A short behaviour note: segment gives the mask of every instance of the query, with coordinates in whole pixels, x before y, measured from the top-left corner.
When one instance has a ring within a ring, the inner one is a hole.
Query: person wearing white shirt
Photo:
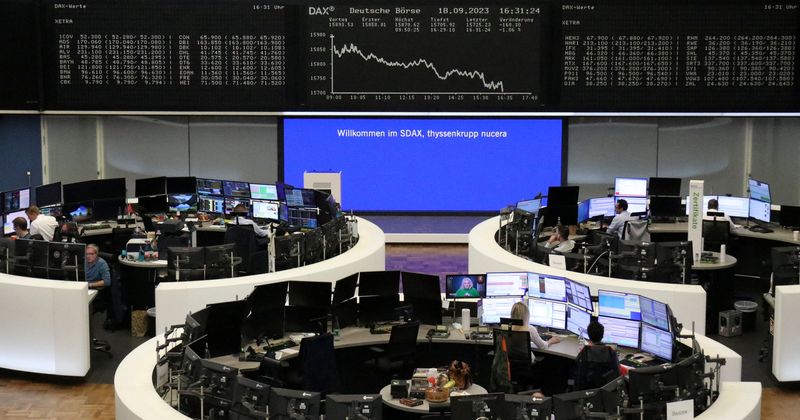
[[[730,231],[733,231],[736,226],[727,214],[723,214],[722,216],[712,216],[707,213],[703,217],[703,221],[708,220],[710,221],[715,220],[724,220],[728,222]],[[708,202],[708,208],[707,212],[719,212],[718,206],[719,206],[717,199],[710,199]]]
[[[55,230],[58,228],[59,224],[57,220],[53,217],[48,215],[42,215],[40,209],[36,206],[30,206],[25,212],[30,221],[30,231],[31,236],[39,234],[46,241],[52,241]]]
[[[575,245],[574,241],[568,239],[569,229],[565,226],[558,226],[545,244],[545,248],[552,249],[557,252],[562,253],[567,253],[572,251]]]
[[[616,215],[615,215],[607,229],[607,233],[617,234],[621,239],[624,232],[624,228],[625,222],[631,219],[630,214],[627,210],[628,209],[628,205],[627,201],[623,199],[618,199],[615,208]]]
[[[242,216],[238,215],[234,217],[232,224],[237,225],[247,225],[252,226],[255,233],[257,237],[262,238],[267,238],[269,234],[269,231],[260,227],[252,220]],[[239,204],[234,207],[233,212],[239,214],[245,214],[249,212],[246,206],[242,204]]]
[[[530,311],[526,304],[521,302],[517,302],[512,307],[510,315],[510,318],[520,320],[522,321],[523,325],[519,326],[513,326],[511,330],[518,331],[529,331],[531,340],[534,347],[541,349],[547,349],[550,345],[558,343],[561,341],[559,337],[553,336],[547,341],[543,340],[539,334],[536,326],[530,324]]]

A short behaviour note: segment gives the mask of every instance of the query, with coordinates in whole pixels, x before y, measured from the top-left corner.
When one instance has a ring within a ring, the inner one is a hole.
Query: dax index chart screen
[[[543,105],[543,40],[545,32],[545,6],[528,4],[516,7],[486,6],[336,6],[308,7],[307,105],[321,108],[345,105],[350,108],[391,109],[418,107],[473,108],[477,106],[492,109],[510,109]]]

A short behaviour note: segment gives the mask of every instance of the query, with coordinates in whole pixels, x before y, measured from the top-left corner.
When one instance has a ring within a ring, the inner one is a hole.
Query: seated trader
[[[30,234],[35,235],[40,234],[44,240],[49,241],[53,240],[54,233],[59,224],[54,217],[47,215],[42,215],[39,208],[36,206],[31,206],[25,211],[30,221]]]
[[[512,319],[522,320],[523,325],[520,326],[516,325],[512,327],[512,330],[517,331],[529,331],[532,342],[536,348],[547,349],[549,345],[558,343],[561,341],[559,337],[553,336],[546,342],[541,338],[536,327],[530,324],[529,320],[530,318],[530,314],[529,309],[525,303],[517,302],[512,307],[510,315]]]
[[[252,220],[246,217],[238,215],[234,217],[232,224],[237,225],[248,225],[252,226],[256,235],[261,238],[264,238],[268,236],[269,232],[267,229],[264,229],[259,226]],[[234,207],[233,212],[239,214],[247,214],[248,210],[246,206],[242,204],[239,204]]]
[[[89,289],[101,289],[111,285],[110,271],[107,262],[98,256],[99,250],[98,246],[94,244],[87,244],[85,250],[85,268],[86,280],[89,284]]]
[[[601,387],[619,376],[619,365],[617,353],[615,349],[601,343],[604,335],[604,326],[594,319],[587,325],[587,333],[590,340],[588,344],[582,348],[576,359],[573,377],[574,381],[574,391]]]
[[[459,288],[455,293],[455,297],[480,297],[480,293],[475,287],[472,281],[469,277],[462,277],[461,284]]]
[[[568,227],[564,226],[557,226],[554,233],[550,237],[544,246],[547,248],[560,253],[567,253],[572,251],[575,245],[574,241],[568,239],[569,233]]]
[[[28,229],[28,225],[26,220],[22,217],[16,217],[12,222],[13,227],[16,235],[18,239],[31,239],[31,235]]]
[[[731,231],[738,226],[734,224],[728,215],[726,214],[720,217],[716,216],[712,216],[708,214],[708,213],[713,212],[719,212],[719,204],[717,199],[710,199],[708,202],[708,206],[707,213],[703,215],[703,220],[724,220],[729,223],[729,227]]]
[[[615,209],[615,215],[607,229],[607,233],[617,234],[621,239],[624,232],[624,226],[626,221],[631,219],[630,213],[627,211],[628,207],[627,201],[623,199],[619,199],[616,204]]]

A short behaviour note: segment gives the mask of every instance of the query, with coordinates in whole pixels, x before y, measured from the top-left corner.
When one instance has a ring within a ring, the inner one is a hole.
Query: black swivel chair
[[[411,377],[410,369],[414,366],[415,362],[417,347],[417,338],[419,333],[420,321],[414,321],[403,324],[393,326],[391,330],[388,347],[385,349],[374,347],[370,348],[375,358],[367,362],[373,364],[379,370],[384,373],[393,375],[393,377]]]
[[[593,346],[586,346],[579,354],[575,362],[573,378],[574,381],[573,386],[575,391],[597,388],[604,386],[619,376],[619,366],[617,352],[611,347],[604,345],[595,345]]]
[[[506,339],[510,376],[512,388],[510,392],[521,389],[529,389],[532,379],[532,369],[533,361],[531,357],[531,340],[529,331],[518,331],[503,329],[493,329],[493,348],[497,348],[497,344],[503,336]]]
[[[111,285],[98,290],[98,294],[93,301],[91,313],[92,315],[98,312],[106,312],[107,321],[114,311],[114,291],[115,287],[119,293],[118,281],[114,278],[115,271],[110,262],[114,256],[108,253],[99,253],[98,256],[104,259],[107,263],[109,267],[109,273],[111,280]],[[109,358],[113,357],[111,350],[111,344],[107,341],[96,338],[92,328],[92,337],[91,341],[92,349],[106,354]],[[94,324],[90,320],[90,325]]]
[[[224,244],[234,243],[236,254],[241,257],[242,261],[240,265],[240,272],[248,273],[250,269],[250,261],[254,253],[258,251],[258,247],[255,233],[251,225],[229,225],[224,236]]]
[[[310,337],[303,338],[300,344],[299,354],[302,379],[301,380],[302,389],[309,391],[322,393],[323,395],[337,391],[339,387],[339,379],[334,348],[334,338],[332,334],[326,332],[326,334]]]
[[[703,220],[703,235],[705,247],[706,249],[718,252],[722,244],[727,244],[730,240],[730,225],[728,221],[724,219],[717,219],[713,220]]]
[[[111,250],[116,255],[120,254],[121,250],[125,249],[127,243],[132,237],[134,232],[134,228],[126,228],[116,227],[112,229]]]

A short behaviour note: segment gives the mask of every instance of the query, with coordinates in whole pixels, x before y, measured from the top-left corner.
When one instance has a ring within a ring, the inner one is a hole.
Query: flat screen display
[[[62,203],[62,186],[61,182],[52,183],[40,186],[35,188],[36,205],[41,208],[42,207],[49,206]]]
[[[202,195],[198,195],[197,210],[202,212],[211,213],[215,213],[220,214],[224,213],[224,200],[222,197],[214,196]]]
[[[4,234],[6,235],[14,233],[13,222],[14,218],[20,217],[24,218],[30,228],[30,221],[26,215],[24,210],[13,212],[5,215],[4,224]]]
[[[279,201],[278,195],[277,188],[275,185],[266,184],[262,184],[250,183],[250,192],[251,198],[255,199],[266,200]]]
[[[738,197],[718,196],[718,202],[719,206],[718,210],[726,215],[730,217],[736,217],[745,218],[749,217],[749,199],[742,197]],[[706,209],[704,209],[704,215],[707,210],[707,201],[706,203]]]
[[[616,201],[623,199],[628,203],[628,207],[627,211],[630,213],[642,213],[647,212],[647,198],[639,197],[617,197]]]
[[[288,184],[303,185],[303,172],[322,169],[342,172],[343,189],[349,191],[344,203],[347,209],[380,211],[495,211],[535,191],[546,191],[550,185],[562,185],[562,121],[558,119],[314,119],[289,118],[284,120],[284,178]],[[547,156],[534,164],[513,163],[519,156]]]
[[[487,290],[486,294],[488,297],[503,296],[524,296],[528,285],[528,272],[499,272],[497,273],[486,273]]]
[[[640,304],[641,318],[642,322],[666,331],[670,330],[669,313],[666,304],[640,295]]]
[[[595,198],[589,199],[589,205],[588,214],[589,218],[592,218],[600,216],[607,217],[613,217],[615,214],[615,202],[614,197],[601,197],[599,198]]]
[[[227,197],[250,198],[250,186],[248,182],[234,181],[223,181],[223,191],[225,196]]]
[[[446,292],[447,298],[477,298],[486,296],[486,276],[484,275],[460,274],[462,275],[447,275],[445,280],[446,286]]]
[[[200,178],[197,178],[196,182],[197,184],[197,193],[201,195],[212,195],[219,196],[223,195],[223,185],[221,180]]]
[[[584,284],[568,279],[566,281],[566,293],[567,301],[572,304],[580,307],[590,312],[593,312],[593,304],[591,298],[590,288]]]
[[[252,200],[252,213],[254,218],[265,219],[278,220],[279,216],[279,203],[277,202],[257,200]]]
[[[169,194],[168,196],[169,212],[196,212],[198,209],[198,196],[195,194],[190,194]]]
[[[166,190],[166,177],[154,177],[152,178],[137,179],[135,182],[135,193],[136,197],[145,197],[165,194]]]
[[[524,200],[517,202],[516,208],[526,211],[530,213],[537,213],[541,205],[541,199],[531,199],[529,200]]]
[[[769,185],[767,183],[763,182],[750,178],[748,181],[749,193],[749,198],[765,202],[771,202],[771,198]]]
[[[500,318],[508,318],[510,315],[512,306],[516,303],[522,301],[521,297],[498,297],[494,298],[486,298],[481,300],[481,305],[482,309],[481,314],[481,324],[500,324]]]
[[[251,211],[251,200],[247,199],[229,197],[225,197],[224,202],[224,212],[226,216],[232,213],[234,209],[237,205],[242,204],[248,209],[248,216]]]
[[[579,308],[571,306],[567,306],[567,330],[576,335],[588,338],[587,328],[591,320],[591,313]]]
[[[750,217],[763,222],[768,223],[770,222],[770,214],[771,206],[769,202],[765,202],[753,199],[749,199],[749,217]]]
[[[626,197],[647,197],[647,188],[648,178],[623,178],[619,177],[615,179],[615,196]]]
[[[195,177],[168,177],[166,185],[168,194],[186,194],[188,193],[195,194],[197,190],[197,183]]]
[[[668,331],[653,327],[645,323],[641,324],[641,340],[640,347],[643,352],[646,352],[658,357],[668,362],[672,362],[674,340],[673,335]]]
[[[528,283],[527,285],[529,297],[565,302],[567,301],[566,290],[566,279],[562,277],[548,275],[535,273],[528,273]]]
[[[566,304],[542,299],[530,298],[528,301],[530,316],[529,321],[531,325],[542,327],[559,329],[563,330],[566,329]]]
[[[681,178],[650,177],[649,182],[649,189],[648,191],[650,196],[669,196],[678,197],[680,196],[681,182]]]
[[[20,209],[27,209],[30,205],[30,188],[9,191],[2,193],[3,201],[3,212],[6,213]]]
[[[640,321],[622,319],[618,318],[599,316],[597,321],[604,326],[604,334],[603,343],[610,344],[615,344],[626,347],[635,348],[639,348],[639,338],[641,323]]]
[[[639,295],[620,292],[616,292],[603,290],[598,290],[598,297],[599,315],[602,316],[619,318],[640,321],[641,315],[639,304]]]

